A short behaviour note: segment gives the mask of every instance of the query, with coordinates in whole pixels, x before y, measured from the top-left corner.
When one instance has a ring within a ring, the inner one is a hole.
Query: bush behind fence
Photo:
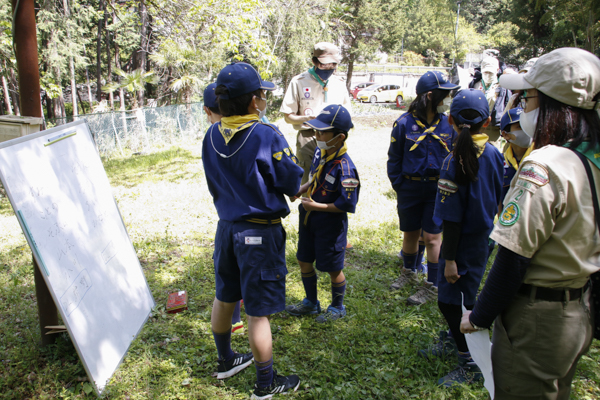
[[[52,119],[47,120],[47,128],[61,125],[78,120],[85,119],[95,140],[99,153],[104,156],[109,156],[128,153],[150,152],[154,149],[161,148],[168,144],[196,141],[202,138],[204,133],[209,126],[203,110],[203,103],[191,103],[158,107],[148,107],[134,110],[120,111],[82,115],[75,117]]]

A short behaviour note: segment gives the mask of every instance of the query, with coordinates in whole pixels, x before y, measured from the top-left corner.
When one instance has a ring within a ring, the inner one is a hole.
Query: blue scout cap
[[[216,83],[217,87],[223,85],[228,89],[229,93],[228,95],[220,95],[220,98],[225,99],[235,98],[245,94],[253,92],[259,89],[268,90],[274,90],[277,86],[271,82],[265,81],[262,80],[258,72],[249,64],[241,62],[233,63],[223,68],[219,73]]]
[[[317,130],[324,130],[337,129],[341,131],[347,132],[354,127],[349,111],[341,105],[329,105],[323,109],[319,115],[314,119],[305,122],[305,124]]]
[[[460,88],[460,86],[455,84],[450,83],[442,73],[438,71],[429,71],[420,77],[417,83],[416,88],[416,93],[417,95],[431,91],[435,89],[452,90]]]
[[[501,119],[501,130],[507,132],[510,130],[509,126],[511,125],[519,122],[521,113],[525,110],[519,107],[511,109],[504,114]]]
[[[487,100],[483,91],[471,88],[469,89],[463,89],[456,94],[451,105],[450,114],[458,124],[465,124],[474,125],[483,121],[489,117],[489,105]],[[458,114],[464,110],[473,110],[479,113],[479,116],[471,120],[465,119]]]
[[[215,89],[217,85],[216,83],[211,83],[205,88],[203,96],[204,100],[204,106],[211,108],[218,108],[218,104],[217,99],[215,93]]]

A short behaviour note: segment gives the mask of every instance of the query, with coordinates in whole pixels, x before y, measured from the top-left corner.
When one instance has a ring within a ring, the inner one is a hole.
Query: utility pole
[[[457,3],[457,13],[455,29],[455,36],[454,51],[452,63],[452,68],[454,68],[455,56],[457,48],[456,43],[457,45],[457,35],[459,23],[459,17],[461,0],[458,0]]]
[[[38,66],[38,59],[34,0],[11,0],[13,15],[13,29],[14,47],[17,64],[20,100],[21,115],[42,118],[39,71]],[[56,307],[53,299],[40,271],[39,267],[34,258],[34,275],[40,327],[42,347],[54,343],[55,335],[46,335],[46,326],[58,325],[58,316]]]

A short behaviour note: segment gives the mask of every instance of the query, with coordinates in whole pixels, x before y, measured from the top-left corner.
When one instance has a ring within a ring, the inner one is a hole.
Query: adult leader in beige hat
[[[285,121],[290,124],[298,131],[296,147],[296,155],[304,172],[302,183],[307,182],[313,156],[317,146],[314,132],[305,122],[315,118],[327,105],[341,104],[351,113],[351,107],[350,98],[344,82],[339,76],[333,75],[341,59],[339,48],[331,43],[321,42],[314,45],[312,52],[312,62],[313,66],[306,71],[292,78],[284,97],[280,110],[285,116]]]
[[[600,270],[600,239],[596,224],[591,188],[584,163],[588,164],[597,186],[600,181],[600,163],[594,155],[600,153],[600,117],[596,111],[600,90],[600,60],[588,51],[574,48],[560,48],[540,57],[527,73],[500,76],[500,85],[513,90],[524,90],[523,112],[520,116],[520,127],[534,139],[535,150],[522,161],[504,200],[504,209],[490,237],[499,244],[498,253],[485,285],[472,312],[463,314],[461,330],[466,333],[482,328],[489,328],[494,320],[492,358],[496,400],[543,399],[568,400],[578,360],[588,351],[592,341],[593,330],[590,312],[590,275]],[[583,163],[574,150],[583,155]]]

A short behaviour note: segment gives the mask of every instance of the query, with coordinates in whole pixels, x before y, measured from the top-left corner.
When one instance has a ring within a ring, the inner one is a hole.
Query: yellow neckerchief
[[[319,178],[322,174],[325,165],[329,162],[340,156],[341,156],[347,152],[346,142],[344,142],[342,146],[334,153],[326,157],[326,159],[321,158],[319,165],[316,170],[314,175],[312,177],[311,183],[307,192],[308,198],[312,200],[312,194],[314,194],[318,187],[318,182]],[[305,217],[304,221],[304,225],[306,225],[311,211],[308,211]],[[319,151],[323,152],[322,150]]]
[[[512,146],[509,145],[507,149],[504,154],[505,156],[505,160],[510,163],[511,166],[517,171],[518,171],[520,161],[521,161],[530,154],[533,149],[533,142],[532,145],[528,148],[519,162],[517,162],[512,149]]]
[[[218,127],[220,132],[224,139],[226,144],[231,140],[236,133],[245,129],[249,127],[254,122],[258,122],[259,120],[258,115],[254,114],[250,114],[246,115],[239,115],[227,117],[222,117],[221,123]]]
[[[489,136],[485,134],[479,133],[477,134],[473,134],[472,137],[473,141],[477,146],[479,150],[478,151],[477,157],[479,158],[485,149],[485,146],[489,139]]]
[[[438,114],[438,119],[428,128],[419,120],[415,112],[412,113],[413,117],[416,123],[420,128],[425,129],[422,135],[418,137],[416,143],[408,151],[412,151],[417,148],[417,147],[426,137],[429,132],[433,138],[439,141],[448,154],[450,152],[446,144],[438,135],[433,133],[433,132],[441,120]]]

